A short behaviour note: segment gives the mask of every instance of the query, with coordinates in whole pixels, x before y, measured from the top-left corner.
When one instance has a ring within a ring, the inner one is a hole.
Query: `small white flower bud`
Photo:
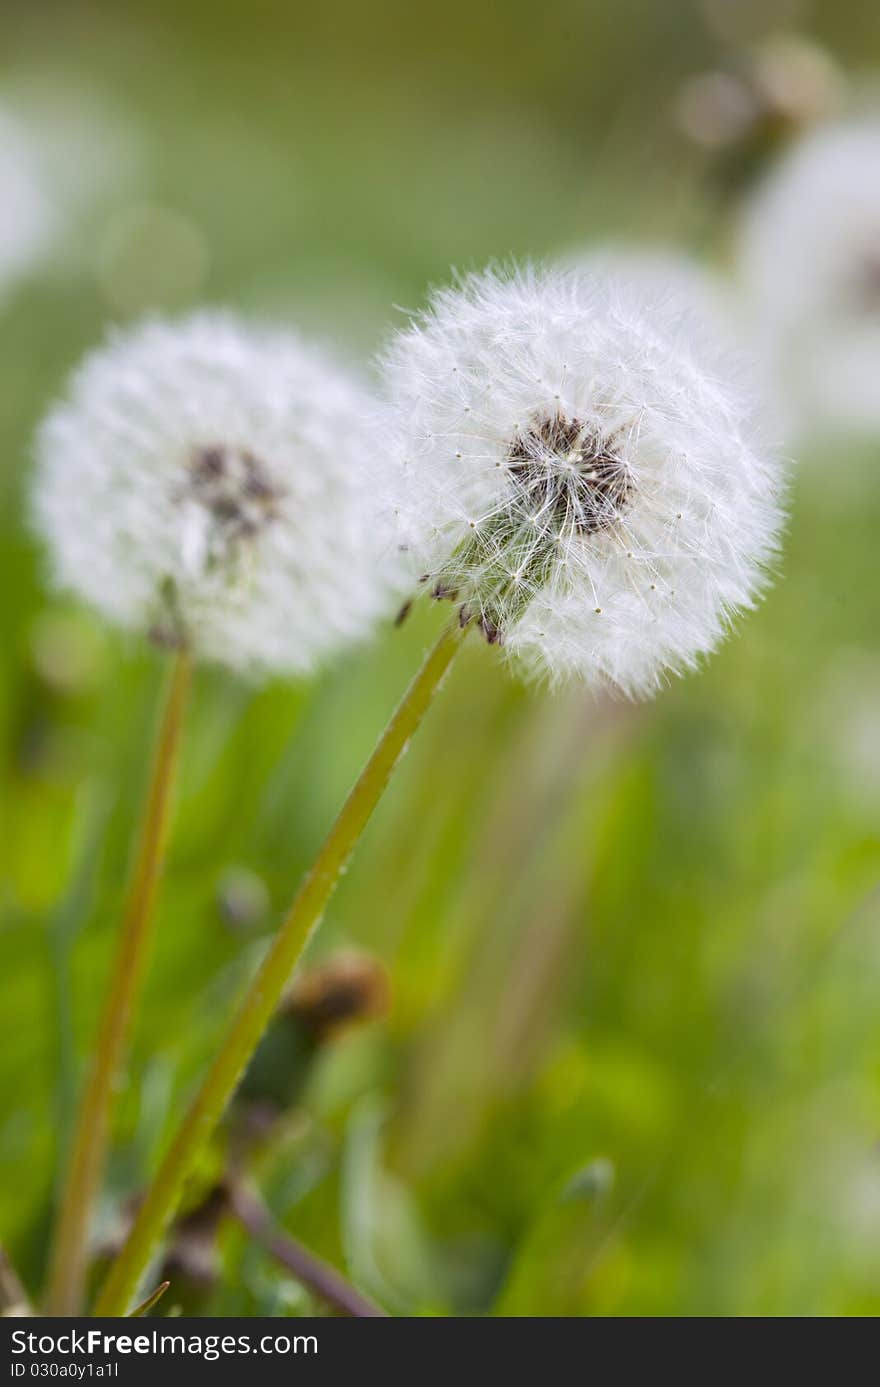
[[[752,604],[780,530],[779,469],[753,442],[752,402],[718,365],[693,321],[656,302],[649,308],[619,280],[609,283],[572,271],[525,271],[509,276],[488,271],[436,295],[425,318],[398,335],[386,355],[385,375],[397,417],[398,513],[404,541],[434,595],[456,601],[462,622],[475,622],[490,643],[501,643],[516,661],[553,679],[572,675],[641,695],[656,688],[665,670],[682,669],[717,643],[734,611]]]
[[[37,526],[48,544],[57,578],[117,624],[190,645],[196,653],[240,669],[304,672],[337,647],[364,635],[389,602],[390,584],[370,489],[370,466],[377,450],[370,433],[374,404],[364,387],[320,353],[291,334],[247,328],[226,315],[203,313],[178,323],[154,321],[114,336],[75,373],[67,398],[50,413],[38,436],[33,506]]]

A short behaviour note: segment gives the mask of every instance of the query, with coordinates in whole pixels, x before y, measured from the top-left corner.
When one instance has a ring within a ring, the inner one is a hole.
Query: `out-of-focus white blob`
[[[801,34],[774,35],[756,48],[752,56],[751,67],[752,81],[761,103],[769,114],[796,127],[827,117],[836,111],[843,97],[845,84],[841,70],[828,50]]]
[[[62,82],[54,75],[50,78],[32,77],[8,88],[7,105],[27,131],[31,146],[54,199],[74,230],[88,220],[94,211],[123,200],[132,201],[145,184],[149,163],[149,147],[144,130],[128,111],[89,86]]]
[[[800,440],[828,430],[872,433],[880,431],[880,117],[830,125],[802,139],[764,181],[744,213],[739,240],[739,265],[748,309],[755,324],[768,371],[775,383],[789,435]]]
[[[38,79],[6,85],[0,95],[0,303],[28,276],[66,262],[82,263],[92,257],[95,218],[121,197],[130,200],[143,185],[146,165],[145,142],[131,120],[91,92]]]
[[[746,134],[757,118],[757,107],[754,97],[745,81],[738,76],[724,71],[712,71],[698,74],[684,82],[675,104],[675,113],[678,126],[695,144],[710,150],[726,147]]]
[[[0,302],[4,299],[21,280],[37,266],[49,250],[59,229],[59,214],[51,195],[49,184],[26,129],[11,113],[0,108]]]

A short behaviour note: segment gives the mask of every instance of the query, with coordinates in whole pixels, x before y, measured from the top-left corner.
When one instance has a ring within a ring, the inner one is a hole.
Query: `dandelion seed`
[[[769,176],[757,191],[742,221],[739,251],[740,270],[751,313],[760,330],[767,363],[776,380],[789,430],[803,437],[819,428],[877,432],[880,424],[880,119],[833,124],[804,138]]]
[[[113,337],[75,373],[67,398],[52,411],[39,433],[33,503],[37,526],[49,545],[56,578],[113,621],[242,670],[306,671],[335,648],[363,636],[390,601],[392,587],[371,496],[370,468],[377,451],[369,436],[375,409],[367,391],[334,364],[290,334],[252,330],[221,314],[201,314],[179,323],[153,322]]]
[[[426,317],[397,336],[385,358],[386,383],[397,416],[396,457],[411,451],[413,437],[434,430],[434,440],[404,481],[395,500],[413,559],[472,614],[488,642],[502,644],[510,659],[553,680],[573,675],[640,695],[655,689],[666,670],[681,670],[716,645],[734,611],[752,605],[780,531],[779,469],[757,443],[752,399],[720,364],[724,357],[673,294],[641,296],[629,283],[568,270],[477,275],[436,296]],[[649,606],[643,595],[650,584],[663,595]],[[455,392],[447,388],[452,360],[458,365]]]

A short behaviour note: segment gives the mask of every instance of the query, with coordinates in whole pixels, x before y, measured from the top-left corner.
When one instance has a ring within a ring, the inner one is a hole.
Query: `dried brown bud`
[[[349,951],[335,954],[297,976],[261,1042],[240,1086],[235,1107],[237,1137],[250,1142],[268,1137],[274,1121],[294,1107],[309,1076],[316,1051],[351,1026],[379,1018],[388,1011],[390,990],[386,971],[378,961],[365,954]]]
[[[356,1023],[379,1019],[387,1014],[390,1004],[390,986],[387,973],[383,965],[373,957],[353,951],[345,951],[333,955],[322,963],[305,971],[296,979],[283,1004],[284,1013],[297,1019],[322,1044],[342,1030]]]

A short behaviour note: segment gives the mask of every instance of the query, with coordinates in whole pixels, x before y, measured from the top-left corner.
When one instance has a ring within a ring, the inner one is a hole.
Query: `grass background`
[[[880,1312],[880,669],[875,547],[880,517],[878,449],[834,440],[798,459],[783,574],[760,611],[706,668],[640,708],[524,689],[475,641],[403,765],[336,897],[313,955],[356,944],[387,964],[394,994],[390,1017],[328,1047],[311,1073],[300,1112],[267,1177],[267,1193],[288,1227],[397,1313],[446,1315],[872,1315]],[[799,21],[856,75],[879,55],[880,11],[852,0],[810,6],[595,0],[428,5],[331,3],[5,3],[0,21],[0,100],[89,122],[114,143],[117,172],[81,212],[61,254],[0,305],[0,583],[4,612],[0,714],[5,755],[0,805],[0,1230],[32,1288],[39,1284],[53,1184],[105,979],[163,659],[46,592],[42,561],[22,519],[31,431],[68,370],[106,327],[148,309],[216,302],[299,323],[365,361],[390,327],[450,272],[509,255],[549,255],[606,236],[673,239],[724,260],[728,227],[705,193],[703,160],[677,134],[671,113],[679,82],[771,27]],[[249,688],[216,669],[198,673],[153,967],[122,1104],[103,1226],[150,1169],[236,994],[440,617],[430,609],[304,684]],[[229,1231],[215,1312],[310,1314],[309,1297]],[[230,925],[221,904],[243,872],[266,896],[248,924]],[[100,140],[64,171],[70,184],[89,183],[107,157]]]

